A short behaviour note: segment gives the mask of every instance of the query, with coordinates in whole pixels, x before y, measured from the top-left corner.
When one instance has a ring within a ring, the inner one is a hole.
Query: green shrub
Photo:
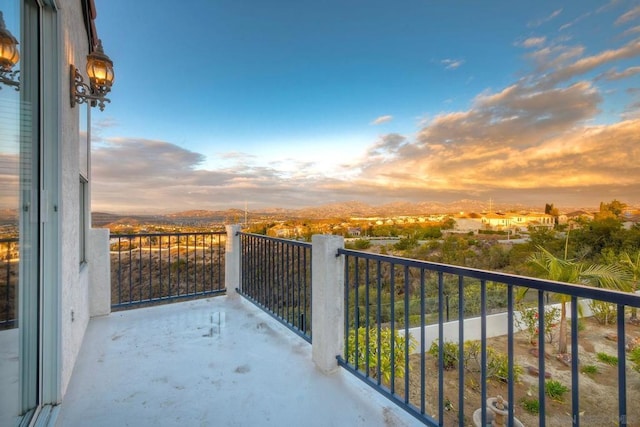
[[[618,362],[618,358],[615,356],[608,355],[607,353],[602,352],[598,352],[597,355],[597,359],[602,362],[611,366],[617,366]]]
[[[569,391],[568,387],[556,380],[550,380],[545,382],[545,394],[551,398],[555,400],[562,401],[565,393]]]
[[[445,341],[443,345],[443,369],[448,370],[453,370],[458,368],[459,349],[459,345],[454,342]],[[428,353],[432,356],[437,360],[439,356],[439,345],[436,339],[429,348]]]
[[[633,364],[633,369],[638,372],[640,372],[640,347],[635,347],[630,351],[629,355],[629,359]]]
[[[371,245],[371,244],[370,240],[366,239],[356,239],[354,243],[354,248],[360,250],[368,249]]]
[[[487,378],[494,378],[504,382],[509,382],[508,361],[508,355],[497,350],[492,347],[487,347]],[[519,382],[520,379],[523,372],[523,367],[514,363],[513,370],[513,382]]]
[[[378,365],[378,353],[380,353],[380,370],[383,380],[388,384],[391,379],[392,352],[391,341],[392,334],[390,328],[380,328],[380,349],[378,349],[378,328],[369,328],[369,346],[368,351],[370,372],[374,377],[377,373]],[[367,329],[363,327],[357,328],[357,348],[358,356],[356,362],[356,329],[350,329],[348,339],[348,347],[347,362],[357,364],[359,369],[363,369],[366,365],[367,350],[366,339]],[[405,337],[395,331],[394,338],[393,354],[394,370],[394,377],[403,378],[405,369]],[[416,348],[416,341],[410,336],[409,347],[409,353]]]
[[[599,371],[596,365],[585,365],[581,368],[581,372],[588,375],[594,375],[598,373]]]
[[[535,415],[539,413],[539,403],[538,399],[534,398],[523,398],[522,401],[522,405],[525,410],[531,414]]]
[[[508,372],[508,358],[507,354],[501,352],[490,346],[487,346],[487,378],[491,378],[506,382],[509,380]],[[481,366],[481,346],[480,341],[466,341],[463,346],[463,368],[468,371],[479,371]],[[450,370],[458,369],[459,363],[459,347],[458,343],[445,341],[443,348],[443,369]],[[518,383],[524,370],[521,366],[516,364],[513,368],[513,380]],[[437,360],[439,356],[439,346],[436,339],[427,352]]]
[[[615,305],[607,302],[593,300],[588,304],[594,316],[599,323],[605,325],[612,324],[616,324],[617,309]]]

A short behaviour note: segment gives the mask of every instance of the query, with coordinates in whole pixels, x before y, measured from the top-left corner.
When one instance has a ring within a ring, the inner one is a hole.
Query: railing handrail
[[[338,249],[338,255],[344,255],[377,261],[389,262],[391,258],[394,264],[411,267],[424,268],[437,272],[448,273],[486,281],[504,283],[515,286],[527,287],[532,289],[569,295],[581,298],[593,299],[615,304],[620,304],[632,307],[640,307],[640,295],[613,289],[599,288],[591,286],[561,282],[500,272],[492,272],[485,270],[406,258],[388,255],[383,255],[347,249]]]
[[[190,232],[169,232],[139,233],[130,233],[124,234],[110,233],[109,239],[120,238],[148,237],[154,237],[177,236],[183,236],[190,235],[188,236],[198,235],[226,235],[226,232],[217,230],[218,231]]]
[[[111,262],[115,263],[112,278],[112,309],[119,309],[151,304],[155,304],[192,298],[211,296],[227,292],[223,282],[224,263],[224,242],[225,232],[217,231],[197,231],[199,232],[117,234],[111,233],[109,239],[112,245],[114,240],[118,246],[117,250],[110,250]]]
[[[13,238],[0,238],[0,243],[12,243],[19,242],[19,238],[17,237]]]
[[[296,240],[282,238],[274,237],[253,233],[239,232],[238,235],[251,236],[261,238],[265,240],[276,242],[285,242],[288,244],[295,246],[299,246],[309,248],[313,245],[309,242],[304,242]]]
[[[311,310],[311,271],[312,249],[311,243],[279,238],[275,238],[259,234],[236,232],[240,245],[241,260],[240,264],[241,274],[240,287],[236,289],[238,293],[257,305],[294,332],[310,343],[312,340],[310,319],[312,315]],[[280,249],[271,252],[274,247]],[[268,251],[271,256],[265,256]]]

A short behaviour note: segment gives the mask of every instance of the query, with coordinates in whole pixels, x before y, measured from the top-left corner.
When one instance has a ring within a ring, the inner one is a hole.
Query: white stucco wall
[[[89,289],[90,317],[100,316],[109,314],[111,309],[111,292],[110,269],[109,236],[110,229],[89,229],[87,249],[87,258],[89,270]]]
[[[80,265],[79,254],[79,118],[80,107],[71,108],[69,100],[70,87],[69,64],[75,64],[83,72],[88,52],[88,40],[81,8],[81,3],[77,0],[60,0],[58,14],[60,27],[60,66],[59,75],[61,92],[59,105],[60,129],[59,150],[60,172],[59,212],[60,260],[60,295],[61,381],[61,397],[67,388],[89,319],[89,281],[91,264]]]
[[[486,316],[486,334],[487,338],[507,335],[508,331],[508,313],[504,312]],[[472,318],[464,319],[464,341],[473,341],[481,339],[481,317]],[[459,343],[459,321],[444,322],[443,326],[444,341],[449,342]],[[439,331],[438,324],[425,326],[425,344],[424,348],[428,350],[433,342],[438,339]],[[409,328],[409,333],[413,338],[417,344],[412,353],[419,353],[421,348],[421,327]],[[580,308],[579,311],[583,317],[589,317],[593,315],[589,306],[590,300],[584,299],[579,301]],[[567,319],[571,319],[571,304],[567,302]],[[520,332],[523,329],[517,327],[517,321],[514,325],[514,332]],[[520,312],[514,311],[514,319],[520,319]],[[554,304],[547,307],[554,307],[560,310],[562,304]],[[399,334],[404,336],[404,329],[399,329]]]

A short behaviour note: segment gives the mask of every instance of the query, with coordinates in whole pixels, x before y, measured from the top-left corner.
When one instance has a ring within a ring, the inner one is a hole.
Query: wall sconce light
[[[83,77],[74,65],[70,65],[71,92],[70,90],[72,108],[77,104],[87,103],[91,106],[98,106],[102,112],[105,106],[105,102],[111,102],[105,96],[111,89],[113,83],[114,77],[113,63],[108,56],[104,54],[101,40],[98,40],[98,44],[95,50],[90,53],[87,57],[87,64],[86,69],[89,80],[89,84],[85,83]]]
[[[14,86],[17,92],[19,89],[19,70],[12,71],[13,67],[17,64],[20,58],[17,39],[7,29],[4,21],[2,12],[0,10],[0,82],[10,86]]]

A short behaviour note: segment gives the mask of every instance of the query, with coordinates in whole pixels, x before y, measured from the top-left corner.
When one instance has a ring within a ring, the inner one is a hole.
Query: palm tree
[[[586,264],[570,260],[558,258],[542,247],[538,247],[539,252],[532,254],[527,261],[544,279],[562,282],[587,285],[611,289],[628,290],[629,273],[619,266],[614,264]],[[567,354],[567,336],[566,305],[572,298],[568,295],[559,293],[558,298],[561,304],[561,315],[558,345],[560,354]]]
[[[624,269],[628,272],[631,277],[630,282],[630,287],[629,292],[635,293],[638,289],[638,284],[640,280],[640,249],[633,254],[630,255],[627,251],[620,254],[620,262]],[[638,323],[637,311],[637,307],[632,307],[631,312],[630,321],[633,323]]]

